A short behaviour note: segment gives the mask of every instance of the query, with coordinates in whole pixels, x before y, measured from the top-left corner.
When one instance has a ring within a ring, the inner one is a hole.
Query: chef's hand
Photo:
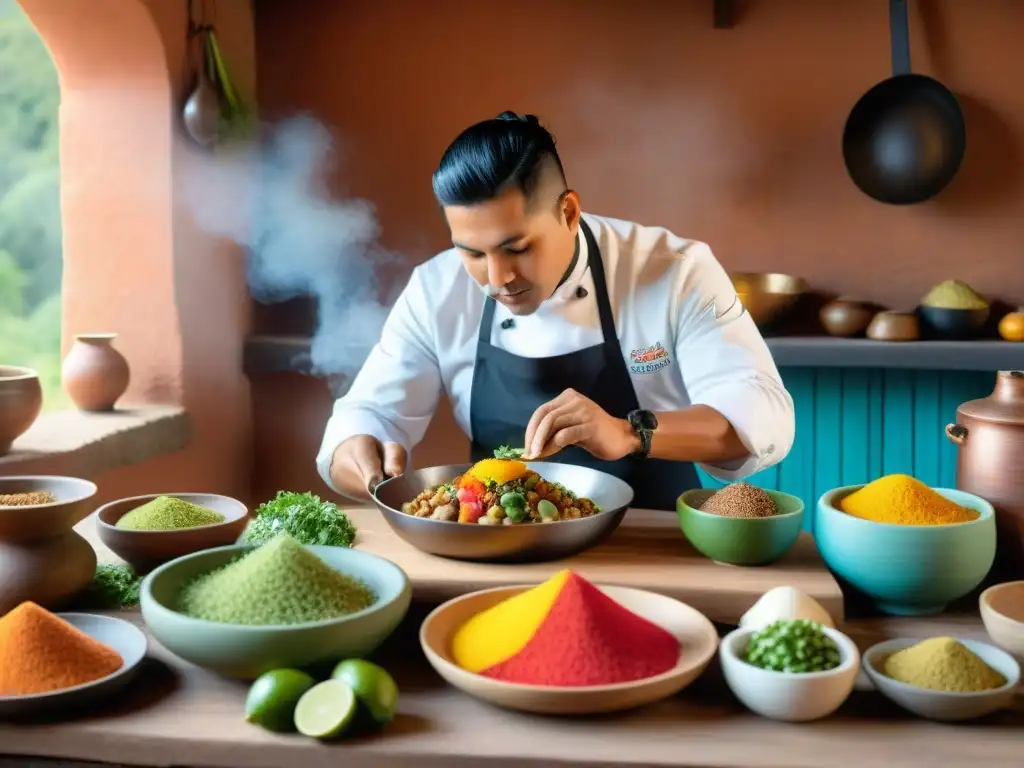
[[[391,442],[382,444],[375,438],[368,435],[356,435],[342,442],[336,449],[333,455],[330,470],[331,477],[336,486],[351,497],[370,499],[374,488],[386,477],[394,477],[400,475],[405,471],[407,459],[406,451],[401,445]]]
[[[571,389],[567,389],[554,399],[540,406],[534,413],[527,427],[524,445],[524,458],[530,460],[540,459],[551,455],[568,446],[578,445],[599,459],[616,460],[624,457],[638,449],[638,441],[627,420],[614,418],[591,400]]]

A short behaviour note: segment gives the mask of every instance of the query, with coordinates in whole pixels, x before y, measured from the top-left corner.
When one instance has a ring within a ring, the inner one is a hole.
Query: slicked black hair
[[[507,111],[495,118],[479,122],[462,131],[446,150],[432,179],[433,191],[440,206],[461,206],[474,205],[494,199],[510,188],[518,188],[530,203],[544,176],[544,168],[555,168],[565,184],[564,171],[552,136],[533,115],[521,115]]]

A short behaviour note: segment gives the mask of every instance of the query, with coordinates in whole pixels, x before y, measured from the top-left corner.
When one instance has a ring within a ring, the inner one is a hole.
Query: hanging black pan
[[[878,201],[896,205],[919,203],[932,198],[950,183],[959,169],[966,149],[966,128],[962,110],[954,94],[936,79],[911,72],[907,0],[890,0],[890,26],[893,76],[877,84],[858,100],[848,118],[843,133],[843,155],[849,175],[859,189]]]

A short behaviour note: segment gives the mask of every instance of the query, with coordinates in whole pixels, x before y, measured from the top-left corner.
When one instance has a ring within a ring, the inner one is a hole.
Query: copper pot
[[[987,499],[995,508],[998,533],[998,552],[996,566],[999,575],[1008,579],[1024,579],[1024,371],[999,371],[993,393],[987,397],[962,403],[957,410],[957,423],[946,425],[947,438],[959,447],[957,466],[957,488]]]

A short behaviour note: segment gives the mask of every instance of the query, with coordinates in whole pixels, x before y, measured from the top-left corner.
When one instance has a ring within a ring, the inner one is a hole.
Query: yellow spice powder
[[[906,684],[937,691],[965,693],[984,691],[1000,687],[1006,683],[1005,678],[955,638],[939,637],[926,640],[892,654],[885,660],[883,670],[888,677]]]
[[[962,506],[946,498],[915,478],[900,473],[882,477],[839,500],[838,507],[846,514],[875,522],[904,525],[940,525],[969,522],[980,516],[976,511]]]

